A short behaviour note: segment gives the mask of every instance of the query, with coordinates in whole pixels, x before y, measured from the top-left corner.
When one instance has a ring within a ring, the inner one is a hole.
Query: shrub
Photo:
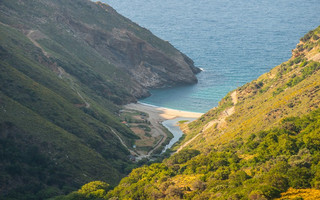
[[[262,191],[258,190],[255,190],[250,193],[248,198],[250,199],[248,200],[267,200],[267,199],[264,195]]]
[[[243,184],[243,182],[249,178],[249,177],[246,172],[245,172],[241,170],[238,171],[230,175],[231,183],[235,186],[237,187]]]
[[[218,180],[225,180],[229,178],[230,171],[229,169],[224,167],[221,167],[215,171],[214,177]]]
[[[192,185],[192,190],[197,190],[202,191],[206,189],[206,184],[202,181],[200,180],[196,180]]]
[[[83,195],[87,198],[105,198],[106,194],[106,190],[107,192],[109,188],[109,184],[106,183],[101,181],[95,181],[88,183],[82,186],[81,189],[80,189],[76,192]]]
[[[305,36],[300,39],[302,42],[306,42],[307,41],[312,37],[313,33],[313,31],[309,31]]]
[[[167,160],[167,164],[169,165],[178,164],[184,163],[191,159],[192,157],[196,156],[201,153],[197,150],[187,149],[188,150],[183,150],[178,153],[173,155],[172,157]]]
[[[272,186],[268,185],[264,185],[259,188],[262,191],[263,195],[269,199],[273,199],[277,197],[280,197],[280,191],[276,188]]]
[[[267,175],[265,178],[265,182],[269,183],[271,186],[276,188],[281,192],[286,192],[289,187],[289,183],[288,179],[285,175],[278,173],[274,173]]]
[[[183,197],[183,193],[181,189],[181,188],[178,187],[173,185],[170,185],[166,191],[167,195],[171,197],[172,198],[176,198],[174,199],[178,198],[182,198]]]
[[[293,167],[288,170],[289,185],[294,188],[298,189],[303,188],[307,188],[311,186],[310,184],[311,174],[310,170],[304,167],[300,168],[301,167]]]
[[[312,38],[315,40],[318,40],[319,38],[319,36],[315,34],[314,34]]]

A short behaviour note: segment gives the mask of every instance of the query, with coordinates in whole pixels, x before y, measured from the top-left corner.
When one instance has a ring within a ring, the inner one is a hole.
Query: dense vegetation
[[[130,171],[130,164],[127,160],[128,151],[123,147],[117,137],[112,134],[111,127],[124,137],[122,138],[130,145],[136,137],[131,131],[121,124],[119,120],[111,112],[116,111],[114,104],[107,100],[99,99],[95,101],[86,96],[86,101],[90,101],[90,107],[86,107],[81,97],[69,85],[68,81],[62,81],[45,66],[35,61],[33,57],[39,55],[38,50],[18,31],[1,25],[0,38],[1,45],[0,94],[0,103],[1,109],[0,116],[1,170],[0,183],[1,195],[6,195],[21,199],[42,198],[47,195],[59,194],[64,191],[69,191],[88,181],[103,177],[108,180],[111,184],[115,184],[122,176]],[[99,174],[97,169],[109,169],[105,172]],[[95,168],[90,167],[95,162]],[[98,103],[105,102],[104,106]],[[45,59],[43,56],[38,59]]]
[[[154,62],[160,57],[167,55],[166,62],[176,55],[187,63],[193,63],[170,45],[118,14],[110,6],[85,0],[64,1],[60,0],[35,0],[31,1],[3,0],[0,4],[0,190],[0,199],[47,199],[55,196],[59,199],[188,199],[270,199],[278,196],[290,188],[312,188],[316,189],[320,187],[319,161],[320,103],[320,66],[319,61],[320,27],[310,32],[302,38],[289,61],[280,65],[258,79],[231,92],[222,100],[218,108],[211,110],[198,120],[188,125],[186,135],[176,148],[198,135],[196,139],[182,150],[162,162],[135,169],[114,188],[124,176],[137,166],[128,160],[129,151],[120,141],[130,148],[137,137],[129,128],[122,124],[118,114],[121,104],[134,101],[148,92],[121,68],[115,66],[117,54],[122,61],[129,57],[122,48],[129,43],[121,43],[129,37],[136,42],[140,42],[153,49],[153,54],[144,55],[145,59],[156,55]],[[106,37],[113,37],[113,41],[106,41]],[[235,111],[226,115],[226,110]],[[110,55],[102,54],[108,50]]]
[[[231,92],[220,102],[219,107],[211,110],[196,121],[186,126],[188,130],[185,137],[175,149],[195,136],[195,139],[182,150],[160,163],[156,163],[135,169],[127,177],[123,178],[119,185],[112,190],[106,189],[99,199],[233,199],[271,199],[280,197],[282,192],[289,199],[291,193],[310,192],[301,196],[319,197],[318,192],[320,188],[320,84],[320,49],[320,26],[303,37],[293,52],[293,56],[289,61],[282,64],[255,80]],[[66,196],[65,199],[74,199],[74,195],[79,195],[79,191]],[[298,199],[302,199],[296,195],[291,195]],[[97,195],[91,199],[97,199]]]
[[[207,149],[207,152],[201,154],[196,150],[183,150],[160,163],[154,164],[133,170],[129,176],[123,179],[115,189],[107,194],[105,189],[104,194],[98,197],[106,199],[113,197],[117,197],[120,199],[159,199],[163,198],[168,199],[207,199],[211,198],[220,199],[271,199],[276,197],[280,197],[280,193],[287,191],[288,187],[297,188],[309,188],[311,187],[319,189],[320,185],[320,150],[320,108],[305,116],[288,118],[282,121],[281,126],[276,128],[251,134],[248,140],[244,141],[240,138],[235,139],[232,143],[223,146],[218,149]],[[81,195],[80,191],[69,195],[66,199],[74,199],[74,196]]]
[[[119,30],[123,31],[139,42],[148,45],[171,58],[177,55],[182,56],[172,45],[156,37],[149,31],[123,17],[107,5],[86,0],[63,1],[59,0],[34,0],[30,1],[4,0],[0,2],[0,199],[44,199],[71,192],[85,183],[99,179],[105,181],[113,187],[138,164],[130,162],[128,147],[131,148],[138,137],[126,126],[121,123],[118,112],[123,104],[136,101],[138,97],[148,95],[147,89],[142,87],[125,71],[114,63],[123,61],[121,56],[126,57],[135,56],[136,52],[126,55],[127,52],[117,52],[122,44],[116,43],[122,39],[114,40],[115,44],[105,44],[107,37],[121,37],[113,30]],[[106,47],[120,57],[112,57],[112,61],[106,54],[100,53],[108,51]],[[157,65],[160,60],[155,60],[153,64]]]

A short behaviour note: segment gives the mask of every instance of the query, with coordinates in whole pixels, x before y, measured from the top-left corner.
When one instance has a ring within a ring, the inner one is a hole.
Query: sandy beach
[[[151,118],[157,119],[157,121],[162,121],[172,119],[179,117],[196,118],[202,117],[201,116],[205,113],[199,113],[193,112],[183,111],[172,109],[160,107],[138,103],[133,103],[123,106],[127,109],[139,110],[137,111],[139,111],[148,113]]]
[[[153,152],[156,149],[166,140],[167,136],[165,132],[163,130],[162,122],[164,121],[182,117],[187,118],[199,118],[204,113],[199,113],[184,111],[176,110],[167,108],[157,107],[155,106],[138,103],[132,103],[124,106],[124,109],[131,110],[135,110],[146,113],[149,115],[148,119],[150,122],[152,126],[152,136],[155,137],[161,135],[163,136],[161,140],[153,149],[146,154],[148,155],[141,155],[141,152],[139,152],[141,156],[145,157],[146,156],[150,156]]]

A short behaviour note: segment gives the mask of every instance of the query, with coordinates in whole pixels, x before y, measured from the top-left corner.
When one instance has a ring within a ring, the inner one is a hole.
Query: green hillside
[[[1,194],[22,192],[22,194],[35,192],[48,187],[69,186],[76,187],[90,180],[94,180],[102,177],[114,185],[126,172],[125,167],[130,165],[127,160],[128,152],[109,128],[111,126],[119,132],[127,143],[131,144],[136,137],[130,130],[120,124],[120,121],[111,113],[116,110],[114,104],[96,95],[97,100],[91,99],[83,93],[84,99],[90,103],[90,107],[86,106],[84,102],[77,93],[83,91],[70,87],[70,80],[62,80],[57,76],[52,74],[51,70],[43,65],[50,65],[51,61],[39,55],[39,50],[22,34],[14,29],[1,25],[0,38],[1,47],[0,89],[0,101],[1,109],[0,116],[1,132],[0,139],[2,148],[1,149]],[[98,172],[102,169],[106,169],[105,174]],[[35,60],[42,59],[39,63]],[[91,167],[94,162],[95,166]]]
[[[107,189],[97,186],[84,191],[85,188],[69,195],[65,199],[85,198],[124,199],[242,199],[273,199],[279,197],[290,188],[285,196],[299,199],[299,192],[303,196],[318,197],[320,178],[320,134],[320,26],[303,37],[295,50],[291,59],[258,78],[258,79],[231,92],[221,101],[219,106],[211,110],[196,121],[184,126],[188,129],[185,137],[175,148],[178,152],[162,162],[135,169],[115,188],[106,194]]]
[[[156,65],[163,66],[163,63],[174,62],[182,57],[186,60],[172,67],[185,68],[191,79],[197,69],[193,66],[192,61],[168,43],[158,38],[148,31],[120,15],[108,5],[87,0],[62,1],[58,0],[32,0],[28,1],[12,0],[2,0],[0,4],[0,199],[44,199],[68,193],[91,181],[102,180],[114,186],[137,165],[129,159],[131,148],[138,137],[126,126],[121,123],[119,112],[122,105],[149,95],[148,88],[139,83],[125,68],[129,61],[124,59],[142,57],[146,63],[150,59],[154,59],[150,66]],[[140,52],[129,52],[123,46],[129,48],[131,44],[149,48]],[[169,75],[163,73],[164,83]],[[123,37],[123,33],[128,34],[129,39]],[[167,81],[169,86],[177,83]],[[147,54],[149,49],[154,54]],[[197,81],[190,79],[190,83]],[[188,82],[187,78],[183,81]]]

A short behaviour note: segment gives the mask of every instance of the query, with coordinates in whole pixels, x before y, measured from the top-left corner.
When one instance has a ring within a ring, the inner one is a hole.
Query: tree
[[[182,198],[183,196],[183,191],[181,190],[182,189],[176,186],[172,185],[170,186],[169,186],[166,192],[168,193],[166,194],[172,198],[176,198],[174,199],[178,198]]]
[[[291,187],[296,188],[308,188],[310,187],[311,175],[310,169],[303,167],[292,167],[288,172],[289,183]]]
[[[86,197],[86,198],[93,199],[100,198],[105,199],[106,197],[106,193],[109,189],[109,184],[106,183],[101,181],[95,181],[88,183],[82,186],[77,192],[78,193]]]

